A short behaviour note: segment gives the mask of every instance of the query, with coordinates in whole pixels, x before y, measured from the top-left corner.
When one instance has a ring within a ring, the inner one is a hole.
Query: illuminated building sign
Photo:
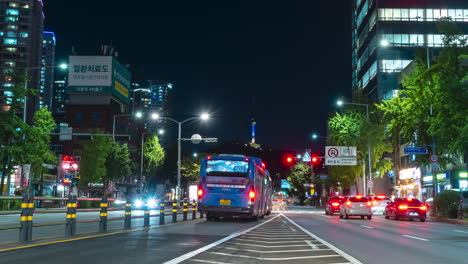
[[[400,175],[399,179],[401,180],[412,179],[420,179],[421,177],[421,173],[420,168],[410,168],[412,169],[408,169],[400,170]]]
[[[459,175],[460,178],[467,179],[468,177],[468,172],[460,172]]]

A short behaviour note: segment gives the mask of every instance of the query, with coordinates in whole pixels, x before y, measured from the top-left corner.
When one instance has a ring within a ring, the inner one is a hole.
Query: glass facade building
[[[43,33],[41,65],[45,66],[40,69],[40,84],[38,93],[39,97],[39,103],[38,107],[41,108],[45,107],[52,111],[53,91],[54,70],[55,58],[55,54],[56,40],[54,32],[50,32],[44,31]]]
[[[464,32],[468,35],[468,0],[416,0],[412,1],[394,0],[353,0],[352,9],[352,87],[363,90],[374,101],[390,99],[397,94],[399,73],[413,60],[418,49],[429,53],[431,59],[443,45],[443,35],[437,30],[436,23],[441,18],[449,17]]]

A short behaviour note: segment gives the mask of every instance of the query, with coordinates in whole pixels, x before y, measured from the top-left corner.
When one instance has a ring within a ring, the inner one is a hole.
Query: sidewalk
[[[444,218],[432,217],[428,217],[428,219],[434,222],[441,222],[454,224],[463,225],[468,225],[468,221],[455,219]]]

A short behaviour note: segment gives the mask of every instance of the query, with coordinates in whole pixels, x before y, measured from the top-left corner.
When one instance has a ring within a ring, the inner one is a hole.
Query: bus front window
[[[237,177],[246,177],[248,173],[248,162],[243,161],[223,160],[208,160],[207,163],[206,176],[216,176]]]

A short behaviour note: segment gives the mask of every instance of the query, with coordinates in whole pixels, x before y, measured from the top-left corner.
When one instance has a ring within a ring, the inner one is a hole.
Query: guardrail
[[[187,221],[190,210],[192,215],[192,220],[196,219],[197,205],[196,201],[190,201],[186,199],[179,201],[175,200],[169,201],[156,200],[157,204],[154,210],[159,209],[159,214],[150,215],[150,208],[146,204],[143,209],[144,211],[144,216],[132,216],[132,205],[131,201],[127,200],[124,209],[114,209],[114,211],[125,211],[122,217],[108,217],[109,203],[116,199],[109,199],[105,197],[101,198],[77,198],[76,195],[71,195],[67,198],[52,198],[53,199],[66,201],[67,209],[60,212],[66,212],[65,218],[66,222],[60,222],[40,224],[33,224],[34,213],[38,213],[34,209],[34,200],[52,200],[48,197],[35,197],[30,194],[24,194],[23,197],[0,197],[4,201],[6,198],[16,200],[22,200],[20,215],[20,225],[16,226],[9,226],[8,229],[19,228],[19,242],[28,242],[32,240],[32,235],[33,227],[42,226],[65,225],[65,237],[72,237],[76,235],[76,224],[80,223],[99,222],[98,232],[103,233],[107,232],[107,221],[124,220],[123,229],[131,229],[132,226],[131,221],[135,218],[144,218],[143,227],[150,227],[150,217],[159,217],[159,224],[164,226],[165,222],[166,213],[172,213],[172,223],[177,222],[177,215],[183,214],[183,221]],[[83,209],[84,212],[95,211],[99,211],[99,219],[81,220],[77,221],[76,217],[80,210],[76,208],[78,200],[89,200],[100,201],[100,209]],[[166,203],[173,206],[169,208],[165,207]],[[200,211],[200,218],[203,218],[203,214]]]

